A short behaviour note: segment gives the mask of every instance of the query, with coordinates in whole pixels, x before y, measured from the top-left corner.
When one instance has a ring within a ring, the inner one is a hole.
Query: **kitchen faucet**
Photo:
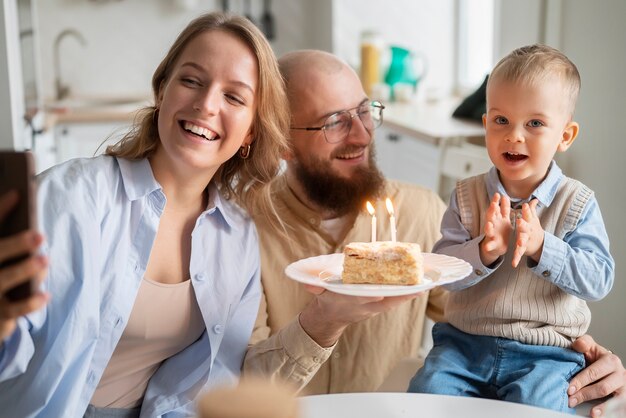
[[[64,85],[62,81],[61,75],[60,52],[60,45],[63,39],[68,36],[72,36],[80,42],[82,46],[86,46],[87,42],[81,33],[74,29],[69,28],[62,31],[57,35],[54,41],[54,53],[53,58],[54,62],[56,98],[57,100],[61,100],[69,95],[69,85]]]

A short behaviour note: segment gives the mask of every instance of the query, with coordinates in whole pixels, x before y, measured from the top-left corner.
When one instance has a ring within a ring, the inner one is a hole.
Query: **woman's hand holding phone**
[[[0,264],[22,254],[33,254],[16,263],[7,265],[0,269],[0,346],[5,338],[12,334],[16,326],[16,321],[19,317],[42,308],[48,301],[50,295],[37,291],[26,298],[15,301],[7,298],[5,294],[16,286],[34,279],[34,288],[38,288],[41,281],[45,278],[47,266],[47,257],[37,254],[37,250],[43,241],[43,236],[34,230],[26,230],[11,236],[0,238]],[[0,224],[4,222],[19,200],[18,192],[12,191],[0,196]]]

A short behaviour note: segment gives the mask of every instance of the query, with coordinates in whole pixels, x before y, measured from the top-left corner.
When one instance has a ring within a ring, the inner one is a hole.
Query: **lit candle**
[[[372,217],[371,222],[371,241],[374,242],[376,241],[376,221],[375,210],[372,204],[368,201],[367,200],[366,205],[368,211]]]
[[[391,239],[392,243],[396,241],[396,225],[395,221],[394,210],[391,200],[388,198],[386,198],[386,204],[387,210],[390,216]]]

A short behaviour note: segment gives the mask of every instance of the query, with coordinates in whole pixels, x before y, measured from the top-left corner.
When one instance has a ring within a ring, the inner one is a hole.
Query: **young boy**
[[[572,118],[580,84],[579,74],[574,64],[558,50],[542,45],[532,45],[515,50],[499,62],[492,72],[487,85],[487,113],[483,116],[487,149],[494,166],[488,173],[460,181],[442,221],[442,238],[435,246],[434,251],[465,259],[473,265],[473,273],[465,279],[452,285],[446,313],[449,324],[438,323],[433,330],[434,347],[409,386],[409,391],[494,398],[570,412],[566,391],[571,377],[584,367],[584,356],[569,349],[573,340],[585,333],[590,323],[590,311],[584,301],[602,299],[611,289],[614,276],[614,262],[609,252],[608,238],[597,202],[592,191],[581,183],[564,175],[553,159],[556,152],[566,152],[578,134],[579,126]]]

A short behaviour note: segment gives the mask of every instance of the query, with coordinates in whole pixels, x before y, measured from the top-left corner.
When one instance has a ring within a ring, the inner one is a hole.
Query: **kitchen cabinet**
[[[103,154],[107,146],[115,143],[126,133],[131,126],[130,121],[110,121],[108,122],[98,122],[90,123],[86,122],[76,123],[65,122],[56,124],[54,128],[54,133],[56,148],[56,161],[59,163],[73,158],[82,157],[91,157],[97,154]]]
[[[383,125],[376,132],[376,145],[377,161],[380,169],[387,178],[399,180],[424,186],[433,190],[438,190],[439,162],[441,155],[441,151],[438,147],[431,143],[401,132],[396,129]]]
[[[485,147],[465,142],[458,145],[445,147],[441,161],[440,174],[440,186],[439,188],[440,196],[447,202],[451,193],[455,186],[457,180],[473,176],[487,172],[491,168],[492,164],[489,158]]]
[[[116,96],[106,97],[72,96],[59,101],[47,103],[47,120],[45,125],[54,132],[56,155],[56,162],[60,163],[72,158],[83,157],[91,157],[105,152],[107,146],[116,143],[127,133],[132,126],[138,110],[150,105],[150,101],[142,96]]]
[[[387,103],[384,112],[384,123],[376,132],[376,147],[379,165],[386,177],[421,185],[434,190],[447,202],[457,180],[487,171],[491,165],[485,147],[477,144],[484,143],[484,131],[481,123],[451,118],[452,112],[459,100],[450,99],[432,103],[421,102],[417,103]]]

